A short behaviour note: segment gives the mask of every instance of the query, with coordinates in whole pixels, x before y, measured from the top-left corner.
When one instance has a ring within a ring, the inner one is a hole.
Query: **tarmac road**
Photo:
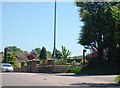
[[[97,87],[116,87],[120,88],[120,85],[116,84],[114,80],[116,76],[117,75],[104,75],[100,76],[102,75],[92,76],[88,75],[84,76],[83,75],[79,76],[76,76],[72,73],[66,73],[68,74],[64,73],[52,74],[36,73],[10,73],[6,72],[8,73],[1,73],[2,75],[2,86],[84,86],[88,87],[86,86]]]

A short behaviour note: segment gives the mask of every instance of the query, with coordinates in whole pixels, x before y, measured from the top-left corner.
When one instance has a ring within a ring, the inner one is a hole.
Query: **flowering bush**
[[[30,60],[35,59],[37,57],[37,53],[35,52],[31,52],[26,55],[29,61]]]

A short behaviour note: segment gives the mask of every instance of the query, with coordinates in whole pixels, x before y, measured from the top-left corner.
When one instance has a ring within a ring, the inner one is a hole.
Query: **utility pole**
[[[56,52],[56,0],[55,0],[55,4],[54,15],[54,42],[53,55],[53,65],[55,65]]]

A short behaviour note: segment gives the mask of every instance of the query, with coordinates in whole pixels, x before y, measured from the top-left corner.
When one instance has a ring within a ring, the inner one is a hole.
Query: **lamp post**
[[[54,15],[54,42],[53,55],[53,65],[55,65],[56,52],[56,0],[55,0],[55,4]]]

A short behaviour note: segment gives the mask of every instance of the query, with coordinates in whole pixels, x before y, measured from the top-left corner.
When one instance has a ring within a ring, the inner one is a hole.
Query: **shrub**
[[[18,68],[18,62],[17,62],[15,53],[12,52],[8,52],[6,53],[7,55],[6,55],[7,57],[6,57],[6,62],[5,59],[2,60],[2,63],[10,63],[12,66],[14,66],[14,68]],[[4,61],[5,61],[5,62]]]
[[[66,63],[66,65],[72,65],[72,63]]]
[[[83,59],[80,61],[81,66],[82,65],[84,64]],[[85,58],[85,67],[88,63],[88,62]]]
[[[66,65],[66,60],[62,59],[57,59],[56,61],[56,65]]]
[[[71,67],[64,70],[66,71],[63,72],[68,73],[78,73],[80,69],[80,67],[74,66],[75,67]]]
[[[120,75],[116,77],[115,80],[117,83],[120,83]]]
[[[41,59],[40,61],[40,65],[47,65],[47,60]]]

